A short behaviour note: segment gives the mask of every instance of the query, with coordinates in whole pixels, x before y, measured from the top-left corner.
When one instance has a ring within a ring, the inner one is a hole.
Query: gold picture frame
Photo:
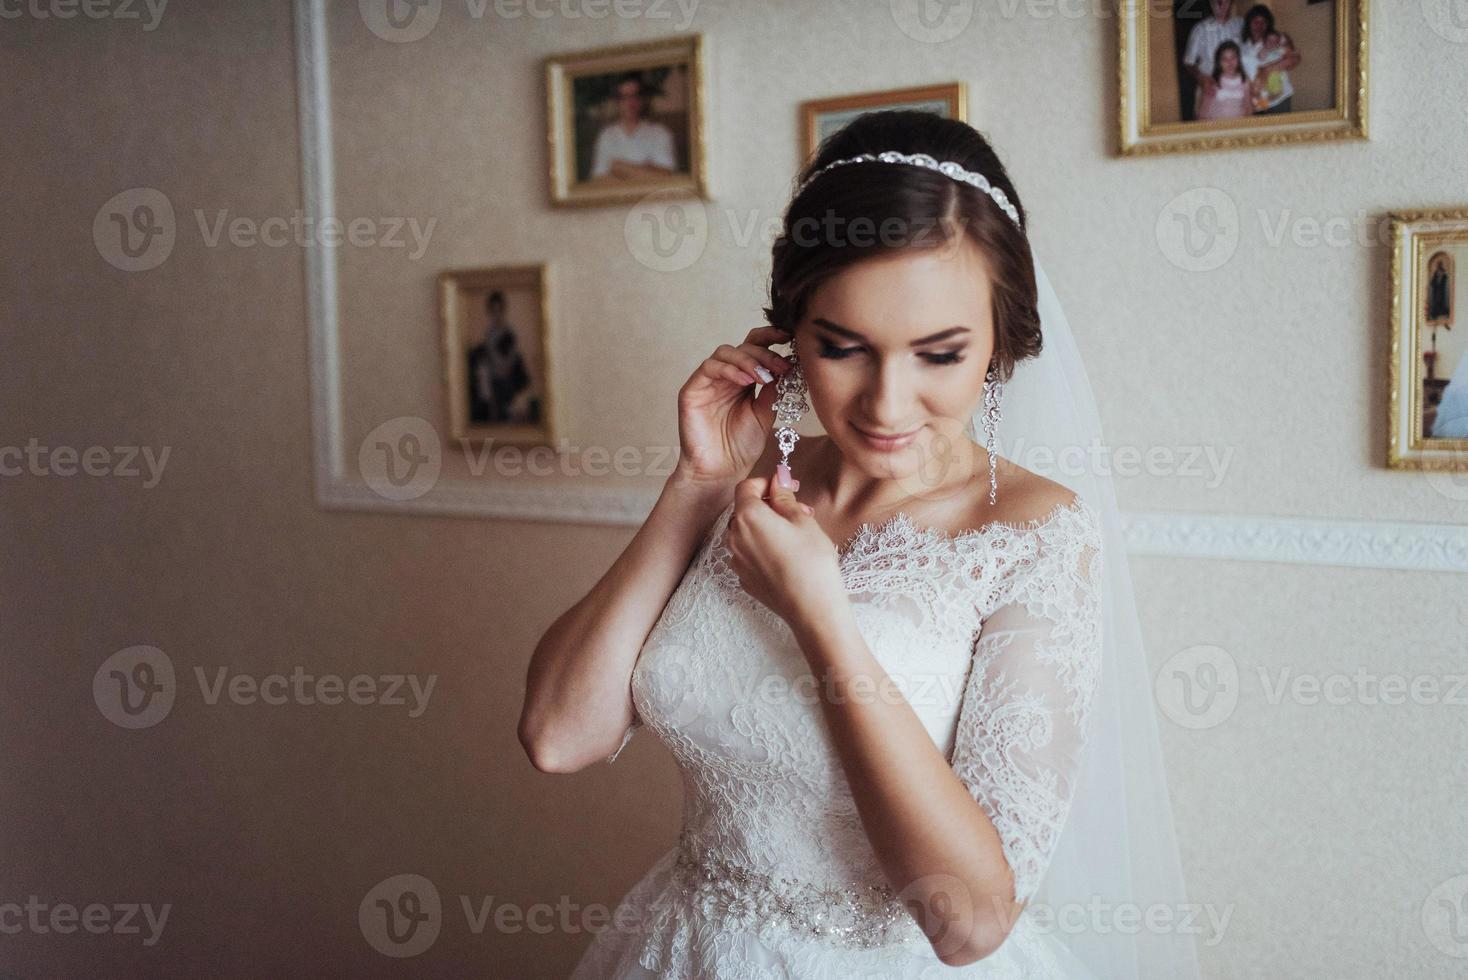
[[[614,46],[548,56],[544,59],[549,157],[549,201],[554,206],[589,206],[638,200],[655,191],[661,196],[710,198],[706,137],[705,42],[701,33],[656,41]]]
[[[1192,118],[1200,110],[1212,115],[1230,111],[1228,99],[1219,97],[1205,110],[1185,58],[1193,53],[1191,33],[1182,35],[1177,3],[1156,4],[1141,0],[1121,0],[1118,8],[1119,90],[1119,151],[1122,156],[1290,145],[1320,141],[1368,139],[1369,41],[1369,0],[1280,0],[1270,5],[1269,16],[1288,45],[1286,51],[1296,53],[1290,23],[1299,25],[1299,61],[1292,71],[1261,73],[1258,47],[1249,47],[1242,74],[1247,79],[1251,64],[1262,91],[1245,88],[1263,103],[1276,100],[1268,112],[1254,111],[1255,103],[1231,103],[1249,114],[1231,118]],[[1184,8],[1210,14],[1209,0],[1179,0]],[[1254,4],[1234,2],[1233,9],[1238,19],[1252,12]],[[1321,73],[1319,55],[1330,54],[1329,71]],[[1281,56],[1271,48],[1270,58]]]
[[[553,445],[556,440],[555,410],[548,265],[543,264],[444,270],[438,276],[440,318],[448,426],[453,439],[472,445],[488,440],[507,445]]]
[[[945,117],[967,122],[967,93],[965,83],[959,81],[948,83],[850,95],[806,101],[801,104],[799,115],[802,167],[810,160],[825,136],[863,112],[879,109],[912,108],[938,112]]]
[[[1468,208],[1396,211],[1389,215],[1392,236],[1388,468],[1468,472],[1468,416],[1457,409],[1468,404],[1468,307],[1461,303],[1468,292],[1458,288],[1468,276]],[[1445,426],[1455,433],[1451,437],[1432,434]],[[1440,414],[1446,401],[1453,415]],[[1448,282],[1443,281],[1438,269],[1447,270]],[[1442,331],[1451,331],[1451,343],[1446,342]]]

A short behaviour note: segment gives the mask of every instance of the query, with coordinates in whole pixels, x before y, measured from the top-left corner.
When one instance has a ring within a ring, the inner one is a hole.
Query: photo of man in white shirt
[[[593,179],[607,177],[622,179],[673,174],[678,170],[672,131],[666,126],[645,117],[649,101],[640,74],[629,71],[618,83],[616,89],[619,120],[602,128],[596,139],[590,176]]]

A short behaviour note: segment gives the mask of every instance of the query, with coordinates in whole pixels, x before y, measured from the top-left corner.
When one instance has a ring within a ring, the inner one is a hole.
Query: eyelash
[[[863,350],[860,346],[852,347],[837,347],[822,339],[819,354],[823,358],[839,360],[850,356]],[[940,366],[961,363],[965,358],[957,351],[938,354],[924,354],[920,355],[931,364]]]

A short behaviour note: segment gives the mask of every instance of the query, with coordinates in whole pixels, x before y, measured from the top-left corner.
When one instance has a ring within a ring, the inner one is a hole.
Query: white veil
[[[1099,977],[1195,980],[1199,975],[1194,936],[1204,918],[1187,901],[1162,757],[1151,681],[1126,557],[1123,531],[1110,472],[1110,461],[1090,383],[1064,311],[1032,247],[1042,333],[1042,354],[1018,363],[1002,394],[997,454],[1067,486],[1097,509],[1102,520],[1104,641],[1100,682],[1090,719],[1091,728],[1071,809],[1044,880],[1024,915],[1040,914],[1047,928]],[[982,406],[970,420],[969,435],[982,444]],[[998,494],[1005,492],[1001,471]]]

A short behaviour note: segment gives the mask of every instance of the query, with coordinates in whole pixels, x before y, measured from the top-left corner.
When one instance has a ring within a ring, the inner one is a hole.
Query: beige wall
[[[616,764],[556,778],[532,771],[514,738],[526,657],[543,629],[594,582],[630,537],[629,528],[322,511],[313,502],[303,248],[207,246],[192,213],[290,217],[302,194],[290,3],[263,0],[170,5],[158,24],[24,16],[2,24],[7,207],[1,445],[168,447],[163,478],[23,476],[0,481],[6,549],[0,604],[6,682],[0,685],[0,902],[171,904],[162,937],[24,932],[0,938],[0,972],[17,976],[563,976],[589,936],[470,929],[458,902],[611,904],[675,838],[680,793],[671,759],[644,731]],[[1465,49],[1432,31],[1415,5],[1373,30],[1373,142],[1132,160],[1114,159],[1114,21],[982,3],[957,39],[929,45],[904,35],[887,4],[706,2],[671,19],[470,18],[452,1],[425,40],[390,44],[365,31],[352,2],[334,5],[332,29],[340,213],[438,220],[427,252],[345,249],[341,277],[346,445],[392,415],[438,412],[439,351],[432,278],[441,267],[554,262],[562,423],[581,444],[673,444],[675,391],[698,358],[757,323],[768,251],[735,241],[723,209],[762,221],[777,215],[796,160],[799,99],[957,79],[968,82],[971,120],[996,141],[1033,216],[1033,235],[1075,325],[1114,445],[1212,446],[1235,454],[1218,486],[1187,475],[1119,480],[1126,509],[1465,523],[1468,502],[1416,475],[1383,470],[1388,250],[1270,241],[1266,229],[1283,219],[1376,216],[1392,208],[1468,204],[1446,161],[1468,156],[1468,132],[1440,121],[1459,118]],[[1259,674],[1461,674],[1468,623],[1462,575],[1139,557],[1132,562],[1153,666],[1196,644],[1222,646],[1241,668],[1238,708],[1226,722],[1199,732],[1161,722],[1193,900],[1235,907],[1224,941],[1201,951],[1206,976],[1453,976],[1462,970],[1423,935],[1422,910],[1436,886],[1468,871],[1461,765],[1468,741],[1462,706],[1271,703]],[[677,29],[708,37],[715,232],[702,259],[678,275],[653,272],[628,254],[621,208],[547,209],[540,59],[547,53],[662,36]],[[436,676],[428,708],[206,703],[193,671],[288,675],[298,665],[311,674]],[[439,941],[414,961],[380,956],[357,929],[357,907],[376,882],[409,871],[432,879],[448,906]],[[177,210],[178,243],[159,268],[127,274],[103,260],[90,235],[103,201],[139,186],[161,189]],[[142,643],[162,649],[180,674],[168,719],[133,732],[109,722],[92,698],[93,674],[112,653]],[[1183,271],[1160,249],[1154,224],[1174,196],[1205,186],[1230,196],[1243,222],[1238,253],[1212,273]]]

